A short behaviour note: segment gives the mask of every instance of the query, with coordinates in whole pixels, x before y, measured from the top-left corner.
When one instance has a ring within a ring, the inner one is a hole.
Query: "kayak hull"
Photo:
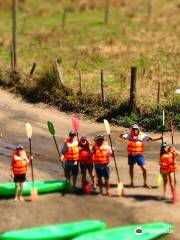
[[[157,239],[168,234],[168,233],[172,233],[173,227],[171,224],[163,223],[152,223],[150,224],[144,224],[134,225],[122,227],[114,228],[95,233],[91,233],[80,236],[76,238],[73,238],[73,240],[103,240],[125,240],[123,239],[132,240],[130,239],[137,240],[150,240]]]
[[[1,234],[0,236],[0,240],[52,240],[71,239],[82,234],[88,233],[94,231],[100,231],[105,229],[106,225],[104,222],[96,220],[85,220],[87,221],[82,221],[63,224],[45,226],[32,228],[13,231],[6,232]]]
[[[60,191],[65,189],[68,187],[68,183],[66,181],[54,180],[50,180],[46,181],[36,181],[34,182],[34,186],[39,194],[54,192]],[[13,182],[9,182],[7,183],[1,183],[0,186],[0,196],[6,197],[10,197],[15,195],[15,183]],[[33,186],[32,182],[25,182],[23,185],[23,195],[25,196],[30,195]]]

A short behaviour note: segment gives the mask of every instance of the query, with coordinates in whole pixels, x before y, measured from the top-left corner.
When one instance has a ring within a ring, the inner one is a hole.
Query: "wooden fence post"
[[[105,102],[105,98],[104,87],[104,72],[102,68],[101,70],[101,90],[102,102],[103,106]]]
[[[131,112],[137,113],[135,112],[137,112],[136,99],[136,83],[137,77],[136,79],[137,72],[137,68],[133,66],[132,68],[131,66],[131,78],[130,93],[130,108]]]
[[[55,68],[57,75],[58,79],[59,87],[63,86],[63,79],[59,64],[58,63],[57,59],[56,58],[55,62],[54,66],[55,64]]]
[[[66,23],[67,13],[67,9],[65,8],[63,12],[62,19],[62,28],[65,29]]]
[[[31,70],[29,74],[30,79],[31,78],[34,72],[37,65],[35,62],[34,62],[32,66]]]
[[[160,82],[158,82],[158,86],[157,95],[157,110],[159,110],[160,106]]]
[[[105,11],[104,18],[104,22],[107,26],[108,23],[109,17],[109,10],[110,4],[110,0],[105,0]]]
[[[17,43],[16,45],[17,33],[17,0],[12,0],[12,51],[13,65],[13,69],[11,70],[15,71],[17,67],[17,58],[16,47]]]
[[[152,16],[153,4],[153,0],[147,0],[148,10],[148,17],[150,18]]]
[[[82,73],[80,69],[79,70],[79,94],[82,95]]]

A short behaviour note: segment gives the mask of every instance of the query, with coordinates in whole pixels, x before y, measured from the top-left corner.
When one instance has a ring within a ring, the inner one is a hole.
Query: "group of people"
[[[105,185],[105,194],[110,195],[109,186],[110,170],[109,166],[110,158],[114,156],[114,151],[108,143],[104,135],[96,135],[93,144],[89,142],[86,136],[82,136],[80,139],[75,131],[70,131],[69,135],[65,140],[62,148],[60,161],[64,163],[65,176],[67,180],[72,181],[73,187],[76,188],[77,181],[77,177],[79,173],[79,166],[81,171],[81,183],[83,188],[87,182],[87,172],[90,176],[92,181],[92,186],[95,190],[98,182],[98,185],[100,190],[100,194],[103,194],[103,188]],[[132,188],[134,185],[134,165],[137,163],[142,170],[143,180],[143,186],[147,188],[151,188],[147,183],[147,170],[144,157],[144,141],[155,141],[162,140],[159,163],[160,165],[160,170],[163,180],[163,198],[165,198],[167,189],[167,183],[169,182],[173,195],[173,174],[175,174],[176,168],[176,158],[180,153],[173,146],[169,146],[167,143],[163,142],[163,137],[153,138],[141,132],[137,124],[134,124],[129,132],[124,134],[120,134],[118,137],[129,140],[127,151],[128,149],[128,160],[130,180],[131,180],[130,185]],[[23,148],[23,146],[19,144],[13,154],[11,166],[12,166],[12,176],[16,185],[16,191],[15,200],[19,200],[23,201],[22,192],[23,183],[26,179],[27,168],[33,158],[31,155],[29,159]]]

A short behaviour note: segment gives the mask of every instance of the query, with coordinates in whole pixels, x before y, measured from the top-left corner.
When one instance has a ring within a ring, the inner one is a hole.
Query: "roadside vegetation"
[[[162,123],[162,109],[165,109],[167,120],[172,118],[178,130],[180,127],[180,96],[175,94],[175,90],[180,84],[180,47],[179,43],[180,31],[180,0],[164,0],[154,1],[152,16],[147,17],[147,2],[143,0],[111,0],[108,25],[104,24],[104,1],[72,0],[53,0],[49,1],[19,0],[18,13],[18,38],[17,45],[18,67],[17,72],[12,74],[10,67],[11,59],[10,49],[11,45],[11,0],[0,0],[0,85],[24,96],[28,101],[35,102],[42,101],[54,106],[63,111],[82,113],[101,121],[106,118],[113,123],[127,127],[136,121],[146,130],[160,131]],[[137,113],[131,113],[129,107],[130,69],[132,65],[138,68],[137,83]],[[102,105],[100,85],[100,69],[104,69],[105,94],[106,98],[105,104]],[[55,59],[60,63],[63,79],[63,86],[59,86],[56,73],[53,66]],[[37,62],[37,68],[33,76],[29,78],[29,72],[33,62]],[[82,94],[79,93],[79,68],[82,73]],[[160,105],[157,109],[157,94],[158,82],[160,82]],[[63,27],[62,16],[66,8],[66,19]],[[165,127],[168,128],[168,120]]]

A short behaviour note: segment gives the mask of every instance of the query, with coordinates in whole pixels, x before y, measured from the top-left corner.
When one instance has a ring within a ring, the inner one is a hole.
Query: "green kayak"
[[[66,181],[54,180],[50,180],[46,181],[35,181],[34,183],[34,187],[37,189],[38,193],[46,193],[59,191],[68,188],[68,184]],[[1,183],[0,186],[0,196],[4,196],[5,197],[10,196],[14,196],[15,194],[15,183],[13,182],[9,182],[7,183]],[[32,187],[32,182],[25,182],[23,186],[23,195],[30,195]]]
[[[13,231],[11,231],[0,234],[0,240],[52,240],[71,239],[82,234],[88,233],[93,231],[97,231],[104,230],[106,226],[104,222],[96,220],[85,220],[87,221],[82,221],[70,223],[54,225],[50,225],[46,226],[32,228]]]
[[[172,233],[174,227],[170,224],[164,223],[152,223],[150,224],[144,224],[134,225],[122,227],[114,228],[108,230],[100,231],[102,232],[97,232],[86,234],[76,238],[73,238],[73,240],[123,240],[148,240],[157,239],[169,233]]]

